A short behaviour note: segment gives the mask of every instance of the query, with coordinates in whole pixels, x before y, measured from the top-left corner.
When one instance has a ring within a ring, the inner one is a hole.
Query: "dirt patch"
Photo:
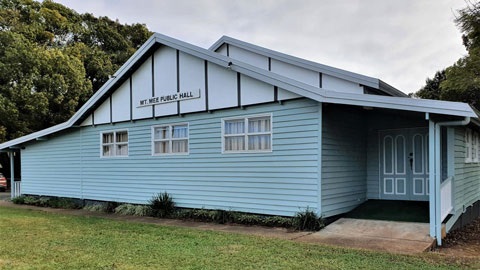
[[[443,238],[443,243],[442,247],[436,248],[434,251],[442,254],[449,255],[459,258],[459,257],[477,260],[480,264],[480,217],[470,224],[460,229],[455,230],[450,232],[444,240]]]

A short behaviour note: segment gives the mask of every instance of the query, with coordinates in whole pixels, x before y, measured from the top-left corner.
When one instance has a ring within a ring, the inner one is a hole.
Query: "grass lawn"
[[[266,238],[208,231],[115,221],[101,218],[70,216],[29,210],[6,208],[0,207],[0,269],[387,269],[454,269],[480,266],[477,262],[463,262],[433,254],[424,254],[416,256],[405,256],[328,247]]]

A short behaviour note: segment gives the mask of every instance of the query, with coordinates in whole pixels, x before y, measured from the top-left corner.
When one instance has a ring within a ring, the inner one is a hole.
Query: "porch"
[[[441,244],[442,224],[452,211],[454,206],[455,152],[454,146],[455,134],[455,126],[467,125],[466,118],[399,110],[327,104],[322,107],[322,197],[321,210],[325,217],[333,216],[349,212],[368,200],[389,201],[402,201],[422,204],[422,218],[414,221],[426,222],[429,226],[428,234],[437,239],[438,244]],[[399,211],[391,209],[391,218],[381,218],[388,220],[401,220]]]

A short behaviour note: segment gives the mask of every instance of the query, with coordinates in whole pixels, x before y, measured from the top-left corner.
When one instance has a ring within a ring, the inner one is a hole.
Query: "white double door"
[[[428,128],[416,128],[410,129],[387,130],[379,132],[380,153],[380,189],[379,191],[381,199],[424,201],[428,200],[429,191],[428,170]]]

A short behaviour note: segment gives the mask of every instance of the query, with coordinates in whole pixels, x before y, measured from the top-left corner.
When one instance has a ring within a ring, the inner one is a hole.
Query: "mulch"
[[[450,255],[457,257],[461,257],[480,258],[480,218],[478,218],[470,224],[462,228],[449,232],[442,242],[442,246],[435,249],[435,251],[443,254]]]
[[[455,230],[449,233],[444,240],[444,246],[447,248],[469,243],[478,244],[480,245],[480,217],[470,224],[460,229]]]

